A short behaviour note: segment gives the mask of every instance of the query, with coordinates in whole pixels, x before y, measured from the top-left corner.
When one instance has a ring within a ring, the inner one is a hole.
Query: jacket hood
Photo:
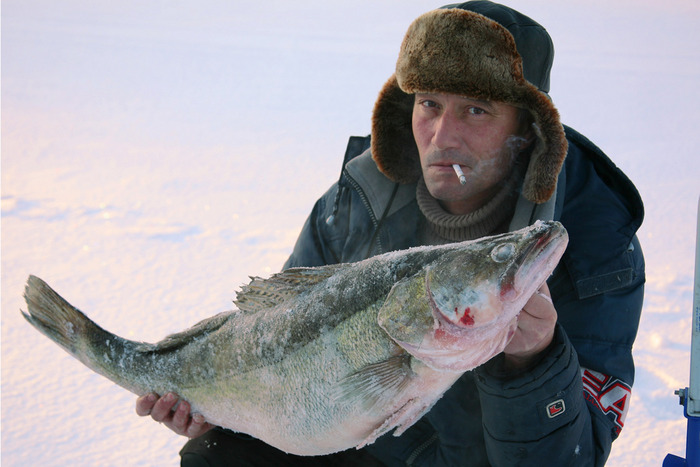
[[[561,169],[567,150],[567,143],[558,112],[547,95],[553,52],[551,40],[542,26],[509,8],[490,2],[478,1],[428,12],[415,20],[409,28],[402,43],[394,74],[384,85],[375,104],[372,120],[372,155],[380,171],[393,181],[404,184],[417,182],[421,175],[420,161],[412,130],[413,95],[418,92],[456,94],[472,98],[503,102],[526,110],[532,115],[535,138],[522,190],[523,196],[530,201],[539,204],[548,200],[555,191],[558,173]],[[516,36],[526,53],[522,55],[517,51]],[[499,19],[504,25],[477,12],[482,11]],[[527,76],[524,72],[523,57],[527,58]],[[527,80],[526,76],[538,84],[539,88]]]

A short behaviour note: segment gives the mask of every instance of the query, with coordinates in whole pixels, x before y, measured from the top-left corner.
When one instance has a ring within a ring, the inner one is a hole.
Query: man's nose
[[[432,141],[433,144],[436,148],[441,150],[452,149],[459,147],[459,141],[460,123],[458,119],[449,112],[443,112],[435,123]]]

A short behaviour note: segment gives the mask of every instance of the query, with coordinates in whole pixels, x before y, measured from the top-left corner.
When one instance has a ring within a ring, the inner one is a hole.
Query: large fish
[[[30,323],[87,366],[136,394],[176,392],[211,423],[249,434],[287,452],[302,455],[321,455],[367,444],[394,428],[397,436],[425,414],[462,373],[480,365],[502,351],[515,331],[519,311],[557,264],[567,244],[566,230],[557,222],[540,222],[523,230],[479,240],[434,247],[421,247],[381,255],[357,263],[285,270],[266,279],[255,278],[236,295],[238,310],[218,314],[155,344],[128,341],[102,329],[36,277],[29,278],[25,293],[29,314],[22,313]]]

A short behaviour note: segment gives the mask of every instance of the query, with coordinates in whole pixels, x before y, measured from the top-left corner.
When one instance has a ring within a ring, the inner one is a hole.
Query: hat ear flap
[[[392,181],[403,184],[414,183],[420,178],[421,170],[419,155],[412,130],[412,119],[413,107],[415,98],[413,94],[408,94],[401,90],[397,82],[396,76],[392,75],[380,92],[373,111],[371,149],[372,156],[379,170]]]
[[[560,122],[558,112],[552,103],[543,93],[530,93],[529,96],[524,96],[522,100],[534,117],[532,128],[536,136],[527,171],[523,183],[522,193],[525,198],[537,204],[543,203],[550,199],[555,190],[559,173],[563,165],[568,148],[568,144],[563,127]]]

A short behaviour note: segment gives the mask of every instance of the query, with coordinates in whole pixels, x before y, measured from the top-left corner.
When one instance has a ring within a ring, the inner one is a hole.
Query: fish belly
[[[326,330],[317,338],[280,360],[240,374],[231,374],[224,378],[216,378],[210,386],[182,390],[181,396],[190,402],[194,410],[200,412],[212,423],[237,431],[247,433],[284,451],[300,455],[322,455],[354,447],[360,445],[415,393],[417,380],[400,387],[374,388],[370,394],[361,389],[351,390],[344,389],[348,380],[362,373],[363,369],[402,355],[411,358],[387,336],[377,324],[377,309],[373,306],[348,318],[333,329]],[[383,391],[382,404],[375,394]]]

